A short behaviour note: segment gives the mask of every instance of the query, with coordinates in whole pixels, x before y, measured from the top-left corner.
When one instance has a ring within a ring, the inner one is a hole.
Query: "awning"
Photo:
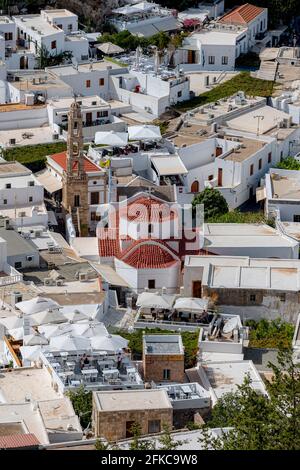
[[[256,189],[256,202],[258,202],[266,199],[266,188],[264,187],[260,187]]]
[[[111,266],[107,265],[102,265],[94,263],[92,265],[94,268],[108,284],[124,287],[129,287],[129,285]]]
[[[188,172],[185,166],[179,156],[161,156],[159,157],[151,157],[151,161],[160,176],[176,175],[187,174]]]
[[[173,308],[177,310],[178,310],[198,311],[202,312],[202,311],[207,309],[208,305],[208,301],[207,299],[195,298],[178,298],[175,303],[175,304]]]
[[[55,177],[48,169],[45,169],[35,174],[35,176],[41,185],[51,194],[61,189],[62,189],[62,182]]]
[[[176,296],[174,295],[162,294],[161,295],[157,293],[143,292],[138,297],[136,303],[137,306],[143,308],[169,309],[168,310],[172,309],[174,302]]]

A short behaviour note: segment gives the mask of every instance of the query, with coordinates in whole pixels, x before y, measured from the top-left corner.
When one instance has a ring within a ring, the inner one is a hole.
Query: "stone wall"
[[[184,361],[184,354],[178,355],[149,355],[145,354],[143,358],[143,363],[144,381],[164,382],[168,382],[164,377],[164,369],[170,369],[170,375],[169,382],[176,382],[180,383],[185,382]]]
[[[142,410],[126,411],[97,411],[95,406],[93,403],[93,425],[95,433],[95,437],[103,437],[109,441],[112,442],[129,437],[126,433],[127,426],[126,425],[127,422],[135,422],[141,426],[141,435],[148,435],[148,427],[149,421],[154,420],[160,421],[160,426],[162,431],[164,424],[168,425],[170,429],[172,429],[173,421],[173,411],[171,408],[165,409]]]

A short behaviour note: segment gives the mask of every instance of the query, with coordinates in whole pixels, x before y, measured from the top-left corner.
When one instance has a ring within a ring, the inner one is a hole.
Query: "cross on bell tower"
[[[88,194],[88,178],[84,168],[85,157],[83,151],[82,117],[80,104],[75,99],[71,106],[68,115],[68,133],[67,144],[66,167],[64,171],[62,180],[63,186],[62,204],[65,214],[70,214],[76,231],[79,236],[86,236],[88,233],[89,215]]]

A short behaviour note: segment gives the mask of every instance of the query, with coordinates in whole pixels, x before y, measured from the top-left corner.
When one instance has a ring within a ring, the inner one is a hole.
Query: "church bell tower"
[[[88,178],[84,168],[83,138],[82,131],[82,118],[81,109],[79,103],[75,100],[71,105],[68,116],[68,131],[67,150],[66,169],[64,170],[62,179],[63,185],[62,204],[65,214],[70,214],[76,231],[79,236],[88,236],[89,215],[88,194]]]

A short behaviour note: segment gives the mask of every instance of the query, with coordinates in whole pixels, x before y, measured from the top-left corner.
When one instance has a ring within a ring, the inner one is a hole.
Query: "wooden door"
[[[200,298],[202,297],[202,282],[200,281],[193,281],[193,297]]]
[[[222,168],[218,168],[218,186],[222,186],[222,180],[223,172]]]

